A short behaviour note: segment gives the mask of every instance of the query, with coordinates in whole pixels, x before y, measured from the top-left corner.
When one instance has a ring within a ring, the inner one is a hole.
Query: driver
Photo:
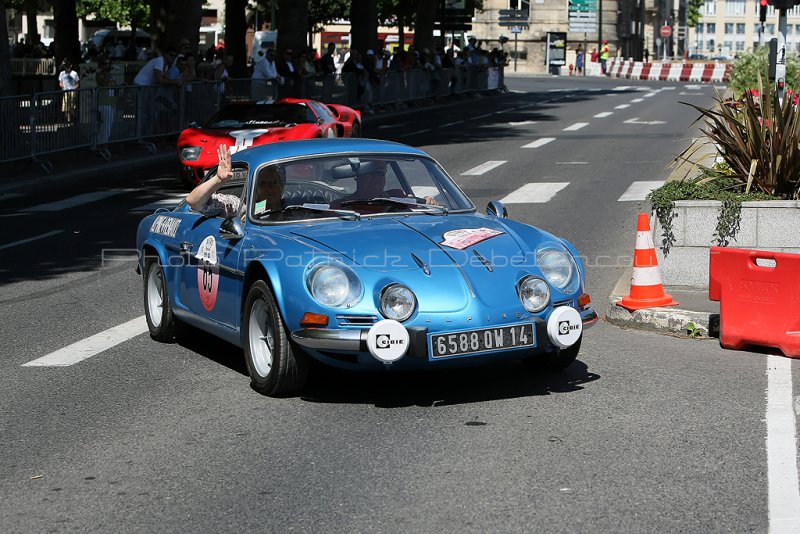
[[[386,198],[387,194],[384,189],[386,184],[387,162],[383,161],[362,162],[355,177],[356,185],[356,190],[351,194],[339,199],[334,203],[338,206],[345,202],[353,200],[371,200],[375,198]],[[440,205],[432,196],[427,196],[422,199],[422,203],[430,205]]]
[[[218,150],[218,163],[216,174],[193,189],[186,197],[186,201],[192,209],[199,212],[206,217],[215,217],[219,216],[226,218],[239,214],[242,199],[237,195],[218,193],[218,189],[231,179],[233,175],[229,148],[225,145],[219,145]],[[260,173],[256,188],[255,199],[257,211],[264,211],[272,209],[279,209],[283,206],[281,199],[285,183],[283,178],[277,168],[269,167],[264,173]]]

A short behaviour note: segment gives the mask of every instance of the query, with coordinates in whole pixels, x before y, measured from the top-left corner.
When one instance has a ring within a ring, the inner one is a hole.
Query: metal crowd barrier
[[[57,74],[55,62],[54,58],[10,58],[12,76],[43,75],[51,76]]]
[[[277,85],[247,78],[196,82],[180,86],[141,86],[124,85],[39,93],[0,98],[0,163],[31,158],[49,172],[53,169],[50,163],[40,158],[45,155],[73,149],[95,149],[105,158],[111,157],[106,148],[109,143],[138,142],[155,151],[152,141],[160,137],[176,135],[193,122],[202,124],[221,108],[231,102],[258,100],[284,96],[295,96],[358,107],[381,106],[466,93],[502,89],[502,68],[459,67],[434,71],[416,70],[401,72],[389,71],[378,80],[359,84],[358,74],[348,73],[334,77],[307,77]]]

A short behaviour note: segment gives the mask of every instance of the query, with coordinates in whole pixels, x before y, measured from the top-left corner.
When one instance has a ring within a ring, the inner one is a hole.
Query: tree
[[[349,0],[309,0],[308,5],[308,22],[307,26],[311,34],[320,32],[324,26],[338,19],[344,19],[348,17],[349,11]]]
[[[687,25],[694,28],[699,21],[701,17],[701,10],[706,0],[687,0]]]
[[[131,26],[131,38],[135,43],[135,35],[138,29],[142,27],[149,20],[150,14],[150,4],[142,0],[78,0],[77,5],[77,12],[80,17],[84,18],[89,15],[93,15],[100,19],[109,20],[121,26]]]
[[[401,48],[405,41],[405,28],[413,25],[416,15],[416,3],[405,0],[379,0],[378,5],[378,19],[386,26],[398,28],[399,43]]]
[[[0,0],[0,96],[9,96],[13,94],[11,68],[10,53],[8,35],[8,29],[6,15],[6,9],[5,0]]]
[[[303,1],[291,0],[278,0],[277,20],[278,38],[277,46],[279,51],[290,49],[298,50],[307,47],[308,21],[308,3]]]
[[[414,43],[415,48],[420,51],[426,48],[433,48],[434,44],[434,37],[433,32],[437,11],[437,2],[429,0],[418,0],[417,5],[415,22]]]
[[[150,0],[150,29],[155,41],[155,47],[162,50],[166,47],[174,47],[183,38],[188,39],[190,43],[190,50],[198,50],[199,31],[202,15],[203,0]]]
[[[378,10],[376,0],[351,0],[350,14],[351,30],[351,48],[358,50],[363,54],[369,49],[377,49]]]
[[[247,0],[226,0],[225,7],[225,51],[233,56],[233,64],[230,70],[229,75],[233,77],[243,77],[247,76],[247,52],[246,39],[247,25],[246,16]]]
[[[68,58],[76,63],[80,61],[81,53],[78,28],[78,21],[76,0],[53,0],[54,38],[56,63],[59,64],[63,59]]]

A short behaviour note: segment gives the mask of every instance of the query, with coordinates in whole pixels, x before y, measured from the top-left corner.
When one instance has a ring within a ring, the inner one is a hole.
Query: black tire
[[[582,339],[582,335],[575,344],[565,349],[562,349],[528,358],[523,359],[523,364],[530,369],[538,371],[559,371],[565,369],[574,362],[578,355],[580,350]]]
[[[251,379],[251,386],[260,393],[270,396],[283,396],[295,393],[303,387],[307,379],[309,367],[308,357],[300,351],[294,351],[275,299],[269,286],[260,279],[250,287],[245,303],[243,322],[245,362]]]
[[[354,122],[354,123],[351,130],[351,138],[360,138],[361,136],[361,126],[358,122]]]
[[[170,302],[167,286],[162,267],[157,259],[148,259],[145,265],[143,280],[143,290],[145,314],[149,332],[152,339],[162,342],[169,342],[175,338],[177,331],[177,323]]]

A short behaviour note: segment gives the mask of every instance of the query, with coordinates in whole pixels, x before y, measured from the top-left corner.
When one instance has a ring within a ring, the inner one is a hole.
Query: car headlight
[[[527,311],[534,313],[541,311],[548,305],[550,298],[550,289],[547,283],[541,278],[534,276],[526,276],[518,282],[517,287],[518,295],[523,305]]]
[[[380,309],[384,317],[402,322],[409,318],[413,313],[416,307],[416,298],[413,292],[407,287],[398,284],[394,284],[386,287],[382,292],[380,299]]]
[[[541,249],[537,253],[537,264],[542,273],[550,284],[565,293],[571,293],[577,290],[580,279],[577,267],[573,258],[568,252],[552,248]]]
[[[310,293],[320,304],[330,307],[353,306],[359,299],[363,288],[358,278],[352,270],[342,264],[331,262],[317,264],[307,273],[306,282]]]
[[[180,149],[180,156],[181,160],[188,161],[192,161],[197,160],[200,156],[202,151],[202,147],[184,147]]]

